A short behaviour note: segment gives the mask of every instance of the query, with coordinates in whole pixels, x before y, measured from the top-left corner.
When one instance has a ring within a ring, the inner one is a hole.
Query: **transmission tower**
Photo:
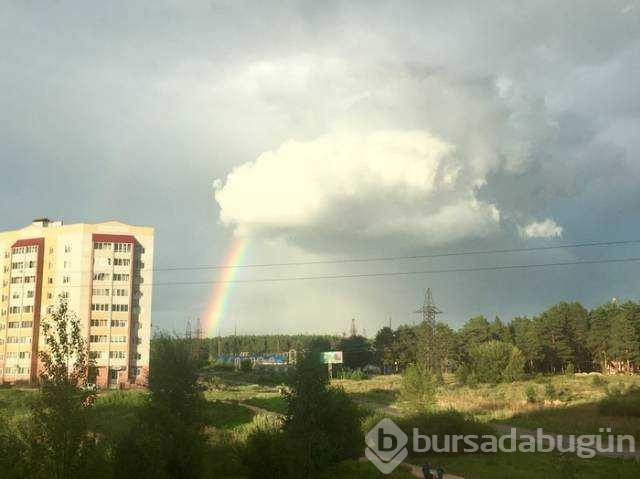
[[[417,314],[422,314],[424,329],[425,327],[425,357],[424,359],[426,370],[432,372],[436,370],[436,364],[435,343],[434,339],[435,335],[436,315],[443,313],[436,306],[433,299],[431,288],[427,288],[423,306],[414,312]]]
[[[186,324],[185,333],[185,338],[187,339],[191,339],[192,335],[192,331],[191,320],[189,317]]]
[[[199,342],[201,342],[203,338],[203,332],[201,326],[201,322],[200,317],[197,317],[196,324],[196,337]]]
[[[356,324],[356,319],[354,318],[353,317],[351,321],[350,336],[353,337],[358,336]]]

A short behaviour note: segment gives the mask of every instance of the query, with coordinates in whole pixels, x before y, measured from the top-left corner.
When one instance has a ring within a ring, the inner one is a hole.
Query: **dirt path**
[[[406,469],[410,474],[421,479],[425,479],[424,478],[421,467],[413,464],[407,463],[401,463],[399,467]],[[444,479],[464,479],[463,477],[445,473]],[[359,462],[368,462],[369,460],[365,457],[361,457]]]
[[[606,457],[622,459],[633,459],[640,460],[640,451],[634,447],[634,451],[629,450],[627,446],[628,443],[625,441],[625,447],[623,451],[615,452],[602,452],[592,447],[588,448],[594,451],[595,455]],[[516,437],[520,438],[521,436],[526,435],[537,437],[537,430],[518,427],[507,424],[497,424],[493,423],[492,426],[500,436],[510,434],[512,428],[516,430]],[[569,437],[572,433],[562,433],[562,434],[543,431],[543,434],[553,437],[557,443],[561,437],[563,448],[568,448],[570,445]],[[605,447],[608,441],[603,440]],[[548,441],[541,441],[546,445]],[[603,439],[605,439],[605,433],[603,433]]]

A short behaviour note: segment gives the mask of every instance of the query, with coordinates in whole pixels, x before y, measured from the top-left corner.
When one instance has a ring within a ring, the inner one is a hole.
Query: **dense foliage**
[[[296,366],[292,371],[288,382],[289,390],[285,395],[287,406],[282,428],[267,425],[256,430],[248,437],[245,448],[244,460],[254,477],[279,477],[284,478],[317,477],[329,468],[343,460],[358,457],[362,452],[361,411],[342,389],[330,386],[325,366],[319,361],[318,349],[312,349],[305,354],[300,355]]]
[[[471,318],[457,330],[444,323],[437,323],[435,333],[436,363],[442,373],[459,372],[464,367],[470,372],[474,365],[479,366],[479,356],[490,354],[489,349],[505,358],[513,356],[509,370],[502,380],[520,377],[520,359],[522,357],[524,373],[553,373],[598,371],[607,372],[633,372],[640,367],[640,304],[630,301],[625,302],[611,301],[589,311],[578,302],[562,302],[550,307],[539,315],[531,318],[524,316],[516,317],[507,323],[497,317],[491,322],[482,315]],[[310,335],[232,336],[205,340],[204,346],[205,354],[212,360],[220,350],[225,354],[246,352],[260,354],[292,350],[308,350],[313,345],[323,350],[343,350],[346,369],[358,369],[373,363],[386,372],[402,372],[409,365],[419,363],[423,352],[423,325],[403,326],[396,328],[382,327],[373,340],[360,336],[347,337]],[[478,349],[479,345],[496,340],[510,347],[496,345]]]

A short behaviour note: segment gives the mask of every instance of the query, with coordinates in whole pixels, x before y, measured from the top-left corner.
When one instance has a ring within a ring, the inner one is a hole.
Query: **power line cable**
[[[146,269],[146,271],[158,272],[167,271],[187,271],[252,268],[299,266],[307,266],[329,264],[340,264],[357,263],[403,261],[463,256],[486,255],[547,251],[565,249],[574,249],[592,247],[607,247],[640,244],[640,238],[630,240],[590,242],[534,247],[503,249],[459,251],[440,253],[400,256],[388,256],[352,258],[291,262],[255,263],[234,265],[208,265],[158,267]],[[95,270],[72,270],[58,269],[58,273],[89,273]]]
[[[201,281],[186,281],[182,282],[176,281],[149,283],[140,283],[139,287],[162,286],[202,285],[225,284],[232,283],[236,284],[251,283],[285,282],[315,280],[344,279],[375,277],[406,276],[428,274],[461,273],[473,272],[494,271],[524,270],[534,268],[562,267],[583,265],[614,264],[636,262],[640,261],[640,257],[630,257],[628,258],[571,261],[547,263],[504,265],[481,267],[441,269],[422,270],[391,272],[362,273],[327,275],[297,276],[290,277],[223,280]],[[61,287],[85,287],[81,285],[67,285]]]
[[[354,258],[292,262],[266,263],[260,263],[233,265],[209,265],[185,267],[166,267],[153,269],[155,271],[203,270],[218,269],[229,269],[271,267],[294,266],[353,263],[397,261],[405,260],[426,259],[461,256],[500,254],[510,253],[542,251],[591,247],[618,246],[636,244],[640,243],[640,239],[633,240],[609,241],[580,243],[535,247],[504,249],[463,251],[442,253],[400,256],[389,256]]]

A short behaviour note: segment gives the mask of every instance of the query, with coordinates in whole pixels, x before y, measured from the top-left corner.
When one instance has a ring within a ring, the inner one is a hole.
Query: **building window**
[[[112,359],[124,359],[126,358],[126,354],[125,351],[110,351],[109,357]]]
[[[105,281],[109,280],[109,274],[107,273],[101,272],[94,273],[93,280],[98,281]],[[115,274],[114,276],[114,281],[115,279]]]
[[[90,335],[90,342],[95,343],[106,343],[107,341],[107,336],[105,335]]]
[[[111,342],[114,343],[126,343],[127,341],[127,336],[112,336],[111,338]]]
[[[118,243],[114,244],[114,251],[119,252],[129,252],[131,249],[131,244],[129,243]]]
[[[125,328],[127,325],[127,321],[125,320],[111,320],[111,327],[114,328]]]
[[[71,251],[71,245],[65,245],[64,252],[66,253],[70,253]]]
[[[129,308],[127,304],[113,304],[112,307],[112,311],[117,312],[128,312]]]
[[[118,274],[114,273],[113,276],[113,280],[116,281],[129,281],[130,275],[128,274]]]
[[[32,328],[33,326],[33,322],[31,321],[22,321],[20,325],[23,328]]]
[[[95,320],[97,319],[92,319],[90,323],[92,327],[106,327],[107,325],[107,320],[105,319]]]

